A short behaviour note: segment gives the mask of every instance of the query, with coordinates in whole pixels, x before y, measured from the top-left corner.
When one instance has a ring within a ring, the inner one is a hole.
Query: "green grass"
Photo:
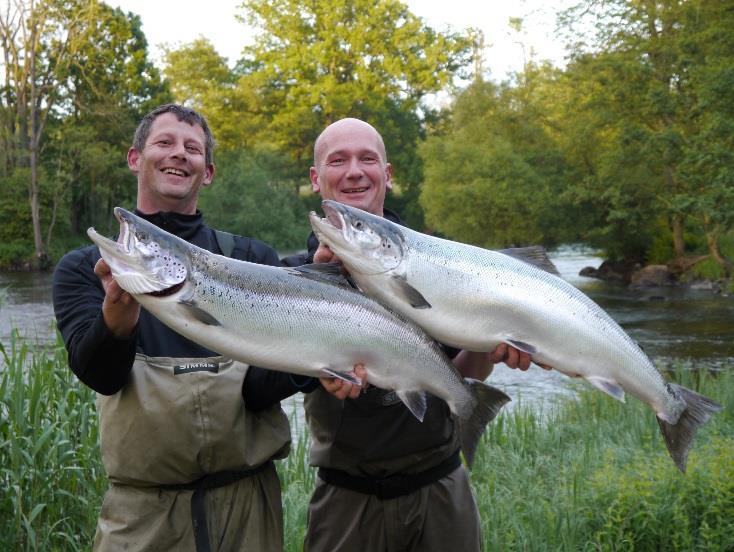
[[[595,390],[580,386],[578,397],[551,410],[539,412],[525,405],[498,418],[489,428],[478,451],[471,477],[482,519],[485,550],[691,550],[722,551],[734,548],[734,370],[716,374],[701,369],[673,373],[670,378],[712,397],[726,407],[699,433],[689,458],[687,475],[679,474],[668,455],[651,411],[633,397],[624,405]],[[4,362],[0,374],[0,550],[89,550],[102,496],[107,485],[99,456],[94,394],[75,379],[68,368],[61,342],[47,348],[31,348],[15,337],[0,347]],[[308,438],[300,428],[289,457],[277,464],[283,490],[286,551],[301,551],[308,499],[316,476],[308,464]]]

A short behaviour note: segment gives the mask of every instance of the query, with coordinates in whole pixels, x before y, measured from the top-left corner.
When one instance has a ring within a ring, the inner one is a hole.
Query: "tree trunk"
[[[674,252],[676,258],[681,258],[685,256],[684,226],[684,216],[680,214],[674,214],[671,218],[670,225],[672,233]]]
[[[715,226],[713,230],[705,232],[708,248],[712,257],[723,269],[727,279],[731,277],[734,266],[730,260],[728,259],[721,253],[719,245],[720,230],[718,226]]]

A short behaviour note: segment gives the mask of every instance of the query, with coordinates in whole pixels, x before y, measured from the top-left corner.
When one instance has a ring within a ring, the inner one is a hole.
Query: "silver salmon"
[[[344,265],[361,290],[412,320],[441,342],[472,351],[491,351],[502,342],[530,354],[534,362],[550,366],[569,376],[581,377],[600,390],[623,402],[627,392],[648,404],[656,415],[669,452],[678,468],[684,472],[688,453],[695,433],[722,406],[689,389],[666,381],[641,349],[604,310],[576,288],[558,276],[549,260],[538,254],[538,248],[520,249],[493,251],[419,233],[382,218],[327,199],[322,204],[327,219],[311,213],[310,222],[320,242],[330,247]]]
[[[132,294],[143,307],[176,332],[209,349],[243,362],[274,370],[317,377],[332,376],[358,384],[352,369],[357,364],[364,364],[369,383],[394,391],[417,418],[422,420],[426,409],[425,392],[430,393],[446,401],[459,423],[459,436],[467,462],[471,463],[477,443],[486,425],[509,399],[503,392],[481,382],[463,379],[439,345],[414,323],[393,312],[332,276],[313,271],[307,266],[293,269],[261,265],[232,259],[199,248],[118,207],[113,211],[120,224],[120,234],[117,242],[102,236],[91,227],[87,234],[98,247],[120,287]]]

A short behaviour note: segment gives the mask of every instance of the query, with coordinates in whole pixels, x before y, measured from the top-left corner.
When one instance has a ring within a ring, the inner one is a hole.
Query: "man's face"
[[[392,171],[390,164],[385,162],[385,152],[377,133],[372,127],[361,121],[350,119],[340,121],[327,128],[321,136],[316,151],[315,166],[311,168],[310,174],[313,192],[320,193],[322,198],[335,200],[377,215],[382,216],[386,191],[392,187],[391,177]]]
[[[200,188],[211,183],[214,175],[214,164],[206,165],[205,154],[206,135],[200,126],[181,121],[172,113],[164,113],[155,118],[142,153],[131,147],[128,153],[128,166],[138,177],[138,208],[144,212],[171,211],[189,214],[195,213]]]

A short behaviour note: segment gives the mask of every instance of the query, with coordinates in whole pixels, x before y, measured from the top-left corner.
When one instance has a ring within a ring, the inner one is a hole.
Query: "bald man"
[[[322,385],[304,398],[306,417],[312,436],[310,464],[318,467],[318,479],[309,507],[305,549],[312,552],[413,550],[418,551],[479,550],[481,541],[479,513],[459,453],[459,441],[447,405],[440,399],[429,396],[427,413],[422,423],[417,420],[394,393],[373,387],[364,390],[340,379],[321,378]],[[403,224],[398,216],[384,207],[385,196],[392,187],[392,165],[388,163],[383,139],[374,127],[359,119],[345,118],[327,127],[317,139],[314,150],[314,166],[310,168],[311,189],[325,199],[332,199]],[[502,345],[490,353],[449,350],[455,364],[464,376],[483,380],[491,373],[494,362],[505,361],[510,367],[529,368],[530,356]],[[316,262],[339,261],[311,232],[307,242],[308,254],[283,258],[282,263],[291,266]]]

